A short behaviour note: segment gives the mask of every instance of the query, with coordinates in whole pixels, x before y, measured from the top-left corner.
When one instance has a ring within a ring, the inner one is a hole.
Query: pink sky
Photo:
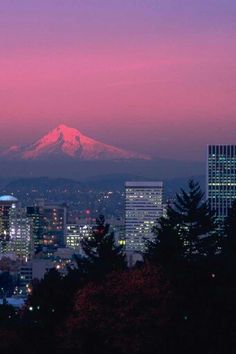
[[[93,0],[86,5],[79,1],[46,0],[41,2],[24,0],[20,4],[15,0],[8,4],[0,4],[1,21],[0,44],[0,94],[1,146],[30,142],[57,125],[63,123],[76,127],[89,136],[122,147],[153,154],[160,157],[192,159],[203,159],[206,143],[235,143],[236,115],[236,70],[235,23],[232,14],[236,7],[232,0],[223,1],[199,0],[198,5],[192,0],[182,0],[177,7],[176,2],[169,0],[151,1],[132,0],[124,6],[117,0]]]

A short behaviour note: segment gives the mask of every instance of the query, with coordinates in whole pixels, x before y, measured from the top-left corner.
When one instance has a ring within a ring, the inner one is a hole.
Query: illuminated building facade
[[[74,224],[70,224],[72,225],[67,225],[66,240],[66,247],[70,248],[74,250],[78,253],[82,253],[81,246],[81,241],[86,238],[87,238],[91,235],[92,229],[93,228],[89,225],[84,225]]]
[[[55,250],[58,247],[65,247],[66,237],[67,211],[67,206],[64,204],[51,204],[45,203],[44,199],[40,199],[36,201],[35,206],[27,209],[28,216],[32,218],[33,222],[33,229],[34,247],[35,251],[39,248],[45,247],[50,248]]]
[[[41,251],[43,246],[43,216],[41,211],[39,207],[37,206],[33,206],[31,207],[27,207],[26,209],[26,213],[29,220],[31,220],[32,228],[32,248],[35,254]]]
[[[128,252],[141,252],[145,251],[145,246],[146,240],[152,241],[154,237],[152,230],[157,220],[163,213],[163,182],[126,182],[125,189],[125,220],[126,250]]]
[[[31,257],[32,251],[32,223],[30,219],[26,216],[25,209],[19,209],[16,217],[11,220],[10,227],[10,239],[6,247],[6,253],[12,253],[20,259],[25,261]]]
[[[18,201],[16,197],[5,195],[7,196],[1,196],[0,199],[0,252],[2,253],[6,252],[6,250],[8,243],[10,239],[10,233],[11,221],[15,219],[17,215],[18,205]]]
[[[219,219],[222,220],[228,215],[228,211],[232,204],[236,198],[236,145],[208,145],[207,168],[207,196],[211,210],[214,211]]]

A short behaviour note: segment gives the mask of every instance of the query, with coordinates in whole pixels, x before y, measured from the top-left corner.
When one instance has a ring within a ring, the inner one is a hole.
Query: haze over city
[[[1,93],[0,98],[1,147],[31,143],[61,123],[77,128],[90,137],[118,147],[152,155],[156,157],[192,160],[204,160],[206,151],[206,143],[233,143],[235,138],[236,91],[235,81],[236,65],[235,36],[236,32],[235,17],[236,5],[234,0],[178,0],[136,0],[126,1],[114,0],[66,1],[40,0],[15,0],[0,2],[0,19],[1,23],[0,44],[1,57],[0,62]]]

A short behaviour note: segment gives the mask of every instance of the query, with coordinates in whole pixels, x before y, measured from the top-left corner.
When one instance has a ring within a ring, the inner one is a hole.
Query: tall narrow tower
[[[0,252],[6,252],[6,249],[8,244],[10,240],[11,226],[12,221],[16,219],[18,207],[18,199],[10,195],[5,195],[0,197]]]
[[[236,145],[208,145],[207,166],[207,196],[211,210],[215,212],[218,218],[223,221],[226,216],[228,215],[228,211],[232,204],[236,199]]]
[[[163,182],[126,182],[125,189],[126,193],[125,198],[125,221],[126,243],[126,252],[141,252],[145,251],[145,244],[147,240],[153,240],[155,236],[153,234],[152,230],[158,219],[163,213]]]

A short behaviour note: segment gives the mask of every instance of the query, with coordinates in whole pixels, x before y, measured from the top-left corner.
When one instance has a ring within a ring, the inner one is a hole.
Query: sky
[[[20,0],[0,0],[0,122],[1,134],[0,147],[30,143],[61,123],[77,128],[90,137],[121,147],[150,154],[162,158],[196,160],[204,160],[207,143],[236,143],[236,0]]]

